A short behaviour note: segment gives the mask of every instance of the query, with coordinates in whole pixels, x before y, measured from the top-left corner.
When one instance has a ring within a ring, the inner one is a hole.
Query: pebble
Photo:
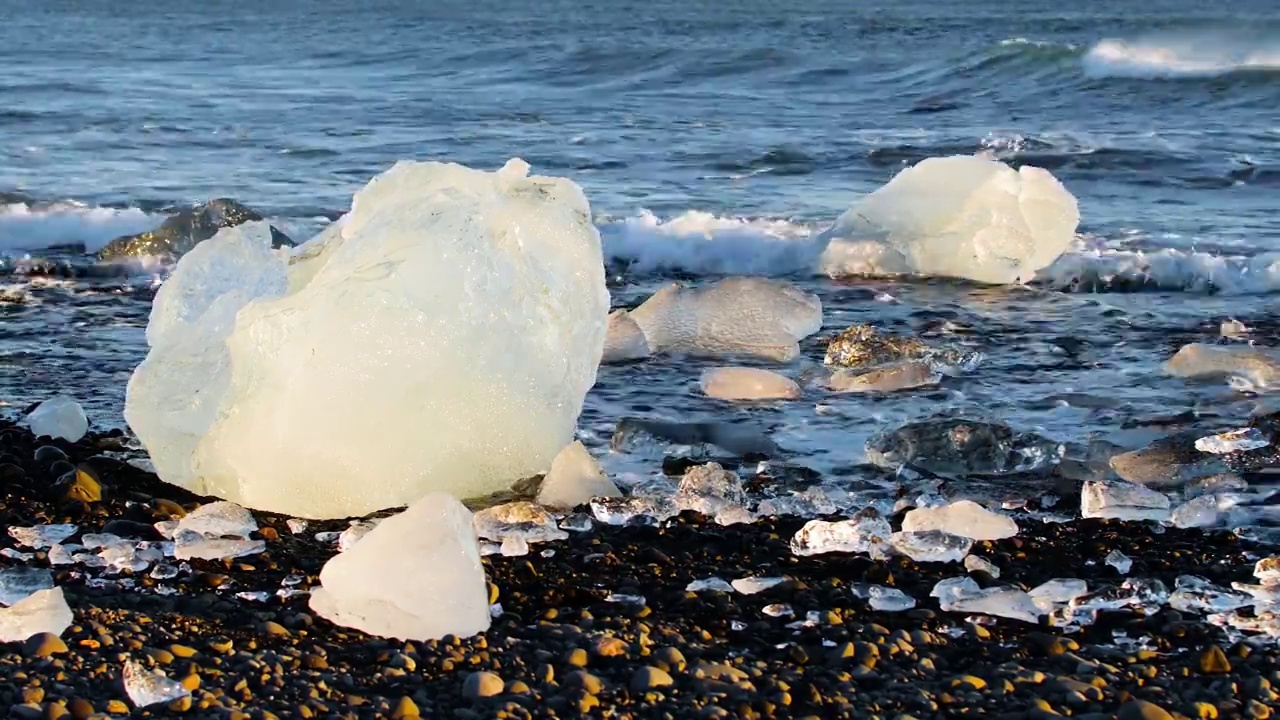
[[[1230,672],[1232,667],[1224,651],[1219,647],[1215,645],[1206,649],[1199,657],[1198,663],[1201,674],[1225,674]]]
[[[1162,707],[1151,702],[1139,699],[1135,699],[1123,704],[1118,711],[1116,720],[1174,720],[1174,716]]]
[[[23,654],[28,657],[39,658],[47,658],[51,656],[68,652],[68,646],[59,636],[46,632],[30,636],[23,645]]]
[[[670,674],[659,668],[652,666],[643,666],[633,673],[630,683],[630,687],[633,692],[642,693],[657,688],[670,686],[674,684],[674,680]]]
[[[470,673],[466,678],[463,685],[463,696],[473,699],[486,698],[501,695],[505,688],[505,681],[497,674],[485,671]]]

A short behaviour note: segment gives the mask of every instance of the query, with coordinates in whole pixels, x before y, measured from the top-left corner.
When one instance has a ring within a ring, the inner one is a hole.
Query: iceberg
[[[823,266],[830,266],[847,245],[877,244],[885,248],[876,264],[887,268],[900,267],[915,275],[952,277],[990,284],[1022,283],[1031,280],[1037,271],[1050,265],[1072,244],[1080,216],[1076,199],[1048,170],[1026,165],[1016,170],[1001,162],[976,156],[931,157],[899,173],[887,184],[853,204],[822,237],[828,241]]]
[[[546,471],[557,453],[571,440],[586,391],[593,385],[603,351],[609,305],[599,238],[583,191],[570,180],[529,176],[527,163],[514,159],[494,174],[437,162],[400,162],[355,194],[350,213],[294,253],[271,249],[269,228],[260,222],[225,229],[184,256],[157,295],[146,335],[151,350],[129,382],[125,416],[153,459],[158,474],[168,482],[254,508],[305,518],[351,517],[408,503],[438,490],[462,497],[480,496]]]
[[[440,638],[449,633],[463,638],[485,631],[490,623],[487,583],[481,561],[472,515],[458,500],[444,493],[431,493],[402,512],[382,521],[356,545],[330,559],[320,572],[321,587],[314,589],[310,602],[311,610],[337,624],[379,636],[421,641]]]
[[[88,422],[85,412],[78,402],[68,396],[57,396],[39,404],[25,419],[27,425],[36,437],[45,436],[64,439],[70,442],[77,442],[84,437],[88,429]]]
[[[629,315],[638,324],[652,352],[675,353],[704,357],[747,357],[788,363],[800,356],[798,341],[817,332],[822,326],[822,305],[818,297],[783,281],[751,277],[732,277],[701,287],[687,287],[674,283],[664,286]]]

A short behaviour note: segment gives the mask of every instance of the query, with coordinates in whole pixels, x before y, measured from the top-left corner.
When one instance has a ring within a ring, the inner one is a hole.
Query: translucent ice
[[[793,554],[805,556],[835,552],[848,553],[869,553],[873,559],[882,559],[888,556],[889,538],[893,531],[889,522],[876,511],[864,510],[852,519],[831,522],[814,519],[805,524],[790,541]]]
[[[1267,586],[1280,586],[1280,556],[1272,556],[1258,560],[1255,564],[1254,575],[1258,580],[1260,584]]]
[[[686,592],[718,592],[731,593],[735,591],[734,587],[722,578],[713,577],[691,581],[686,587]]]
[[[791,515],[802,517],[811,517],[836,513],[839,509],[836,503],[819,487],[813,486],[802,491],[794,492],[788,495],[762,500],[757,507],[757,514],[764,517]]]
[[[721,367],[708,369],[702,373],[700,384],[703,392],[710,397],[728,400],[748,401],[755,400],[792,399],[800,397],[801,389],[796,382],[780,374],[765,369],[741,367]]]
[[[998,567],[985,558],[974,555],[968,555],[963,560],[963,564],[966,570],[970,572],[981,572],[985,573],[993,578],[997,578],[1001,575]]]
[[[470,636],[488,629],[490,622],[488,589],[470,512],[458,501],[445,493],[432,493],[381,523],[352,548],[329,559],[320,573],[321,587],[314,590],[310,601],[312,609],[332,622],[379,636],[413,640],[437,639],[447,634]]]
[[[617,363],[646,358],[651,352],[643,331],[626,310],[616,310],[609,315],[601,362],[602,364]]]
[[[1011,587],[981,588],[969,578],[965,577],[961,580],[944,581],[935,586],[932,595],[938,598],[940,608],[946,612],[974,613],[1015,619],[1034,624],[1039,622],[1039,616],[1044,613],[1036,604],[1028,593]],[[943,583],[950,583],[944,587]]]
[[[1081,512],[1083,518],[1111,518],[1123,520],[1151,520],[1164,521],[1170,518],[1170,500],[1164,494],[1140,485],[1120,482],[1110,483],[1088,481],[1082,489]]]
[[[745,491],[741,481],[736,473],[726,470],[716,462],[689,468],[682,478],[675,496],[675,501],[680,510],[692,510],[714,518],[721,511],[734,507],[742,507],[746,500]]]
[[[787,362],[799,356],[798,341],[818,331],[822,322],[822,307],[818,296],[800,290],[786,282],[760,278],[734,277],[696,288],[689,288],[673,283],[661,289],[630,314],[640,327],[652,351],[715,357],[750,357]]]
[[[867,460],[883,467],[897,468],[909,466],[944,475],[1002,474],[1043,470],[1059,463],[1065,453],[1065,445],[1034,434],[1018,432],[1002,424],[974,419],[934,416],[872,437],[866,441]]]
[[[43,549],[60,543],[75,534],[78,530],[78,526],[71,524],[51,524],[26,527],[10,526],[7,533],[21,545],[35,549]]]
[[[1165,372],[1171,375],[1190,379],[1231,378],[1241,378],[1254,387],[1264,388],[1275,384],[1280,378],[1280,355],[1274,349],[1242,344],[1224,345],[1195,343],[1183,346],[1164,366]]]
[[[1128,574],[1132,566],[1133,560],[1118,550],[1112,550],[1105,559],[1106,564],[1114,568],[1121,574]]]
[[[734,580],[731,584],[732,588],[739,593],[746,595],[751,595],[759,593],[776,586],[786,581],[785,577],[762,577],[752,576]]]
[[[67,603],[62,589],[58,587],[38,590],[7,608],[0,608],[0,642],[22,642],[34,635],[47,632],[59,636],[74,620],[72,612]]]
[[[1049,613],[1057,606],[1070,602],[1076,598],[1088,594],[1088,585],[1085,580],[1072,578],[1055,578],[1031,589],[1028,593],[1039,608],[1045,613]]]
[[[162,671],[152,671],[136,661],[128,660],[123,671],[123,684],[127,695],[136,708],[143,708],[160,704],[166,704],[191,695],[190,691],[180,683],[165,676]]]
[[[1013,519],[1001,513],[993,512],[970,500],[961,500],[941,507],[919,508],[909,511],[903,519],[902,531],[915,532],[935,530],[975,540],[997,540],[1014,536],[1018,533],[1018,526]]]
[[[435,490],[468,497],[486,494],[544,471],[569,440],[602,356],[609,303],[599,239],[583,191],[569,180],[527,176],[528,165],[514,159],[495,174],[435,162],[400,162],[358,192],[343,223],[290,268],[261,232],[225,230],[184,257],[157,296],[147,337],[152,351],[130,382],[125,414],[165,480],[252,507],[304,517],[346,517],[407,503]]]
[[[609,525],[618,526],[630,524],[636,522],[659,523],[680,513],[672,496],[628,496],[616,498],[596,498],[591,501],[592,514],[596,521]]]
[[[476,534],[481,538],[498,542],[503,542],[512,537],[518,537],[529,543],[547,542],[566,539],[569,533],[559,528],[555,518],[545,509],[534,503],[523,501],[518,501],[484,509],[475,513],[473,521]]]
[[[1217,586],[1205,579],[1197,576],[1184,575],[1177,578],[1174,591],[1169,596],[1169,605],[1178,611],[1205,614],[1228,611],[1254,604],[1255,598],[1248,593]]]
[[[959,562],[967,555],[973,544],[972,539],[934,530],[916,532],[893,532],[889,539],[890,543],[895,550],[917,562]]]
[[[1071,245],[1079,218],[1076,200],[1047,170],[1027,165],[1016,170],[1000,162],[975,156],[930,157],[896,175],[889,183],[855,203],[824,235],[842,241],[876,241],[901,258],[901,262],[915,275],[960,277],[984,283],[1004,284],[1030,281],[1037,270],[1048,266]]]
[[[1119,609],[1129,607],[1142,609],[1149,613],[1155,611],[1168,602],[1170,594],[1166,586],[1159,579],[1128,579],[1121,586],[1107,588],[1073,598],[1070,602],[1067,617],[1073,621],[1083,624],[1091,624],[1098,611]]]
[[[220,538],[207,536],[200,533],[184,530],[180,530],[175,533],[175,558],[180,560],[197,559],[216,560],[240,557],[262,553],[266,550],[264,541],[241,538]]]
[[[1267,447],[1271,442],[1256,428],[1245,428],[1200,438],[1195,441],[1195,448],[1200,451],[1215,454],[1225,454],[1234,452],[1247,451]]]
[[[54,582],[52,574],[48,569],[20,566],[0,570],[0,605],[13,605],[36,592],[54,587]]]
[[[890,612],[899,612],[912,609],[916,604],[915,599],[896,588],[892,588],[876,585],[869,588],[869,601],[872,608],[879,611]]]
[[[88,422],[84,410],[74,399],[64,396],[57,396],[41,403],[25,418],[26,423],[36,437],[45,436],[64,439],[70,442],[78,442],[88,431]]]
[[[537,502],[548,507],[567,509],[588,503],[596,497],[620,497],[621,493],[614,483],[605,475],[599,464],[580,441],[575,440],[557,454],[539,489]]]
[[[1221,518],[1218,507],[1218,498],[1213,495],[1203,495],[1192,499],[1175,508],[1171,514],[1171,521],[1178,528],[1212,527],[1218,524]]]
[[[833,373],[827,381],[827,388],[838,393],[886,393],[939,384],[943,375],[930,363],[923,361],[910,361],[897,363],[863,371],[839,370]]]
[[[352,522],[349,527],[340,534],[337,541],[338,549],[341,553],[348,550],[352,547],[371,531],[378,523],[364,520]]]
[[[203,505],[190,512],[180,520],[177,529],[200,533],[212,537],[228,536],[246,538],[259,528],[257,522],[248,510],[231,502],[220,501]]]

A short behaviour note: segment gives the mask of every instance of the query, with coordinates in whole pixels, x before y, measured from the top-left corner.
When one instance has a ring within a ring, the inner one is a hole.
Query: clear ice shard
[[[938,599],[940,608],[945,612],[972,613],[1015,619],[1034,624],[1039,622],[1039,616],[1044,614],[1029,593],[1010,587],[981,588],[968,576],[941,581],[935,586],[931,594]]]
[[[650,354],[650,348],[641,328],[626,310],[617,310],[609,314],[601,364],[619,363],[647,358]]]
[[[7,608],[0,608],[0,642],[22,642],[34,635],[47,632],[59,636],[72,624],[74,617],[66,601],[62,588],[55,587],[38,590]]]
[[[709,577],[711,578],[698,579],[690,582],[686,587],[686,592],[717,592],[732,593],[736,590],[730,583],[719,577]]]
[[[1253,450],[1270,446],[1270,441],[1259,429],[1250,427],[1199,438],[1194,443],[1196,449],[1206,453],[1223,454]]]
[[[50,524],[26,527],[10,526],[7,533],[21,545],[38,550],[47,548],[62,542],[76,533],[79,529],[77,525],[71,524]]]
[[[725,469],[717,463],[709,463],[689,468],[682,477],[675,495],[675,502],[680,511],[691,510],[712,517],[728,509],[743,507],[746,501],[745,491],[741,481],[736,473]]]
[[[219,501],[203,505],[182,518],[174,530],[175,558],[180,560],[199,559],[214,560],[247,556],[263,552],[266,548],[264,540],[250,540],[249,535],[259,529],[256,521],[248,510],[232,502]]]
[[[523,501],[517,501],[480,510],[474,514],[474,526],[476,534],[481,538],[501,543],[511,538],[519,538],[530,544],[567,539],[569,534],[559,527],[555,518],[544,508],[534,503]]]
[[[1201,577],[1188,575],[1182,575],[1176,579],[1174,591],[1170,594],[1168,602],[1176,611],[1203,614],[1225,612],[1252,605],[1256,602],[1254,596],[1246,592],[1220,587]]]
[[[1095,622],[1098,611],[1113,610],[1125,608],[1138,608],[1149,614],[1154,612],[1169,601],[1170,593],[1165,585],[1158,579],[1135,578],[1126,580],[1122,585],[1103,589],[1077,597],[1071,600],[1064,616],[1070,622],[1081,625],[1087,625]]]
[[[701,389],[707,396],[725,400],[746,401],[788,399],[795,399],[801,397],[801,389],[797,383],[784,375],[764,369],[744,367],[720,367],[704,370],[700,380]]]
[[[1173,509],[1170,519],[1175,526],[1181,528],[1212,527],[1219,524],[1221,517],[1218,506],[1218,498],[1214,495],[1202,495],[1186,502]]]
[[[1001,575],[999,568],[987,559],[980,556],[972,555],[968,555],[963,560],[963,564],[966,570],[970,572],[983,572],[989,575],[993,578],[997,578]]]
[[[1122,575],[1129,573],[1133,563],[1132,559],[1127,556],[1118,550],[1112,550],[1105,558],[1106,564],[1114,568]]]
[[[772,517],[791,515],[801,517],[810,517],[835,514],[840,508],[819,486],[813,486],[802,491],[794,492],[788,495],[762,500],[758,505],[756,511],[759,517]]]
[[[64,439],[70,442],[77,442],[84,437],[88,429],[88,422],[85,412],[78,402],[68,396],[56,396],[39,404],[25,419],[26,424],[36,437],[45,436]]]
[[[385,519],[349,551],[338,554],[327,562],[320,573],[321,586],[313,590],[310,602],[312,610],[336,624],[379,636],[422,641],[450,634],[465,638],[488,629],[490,622],[488,590],[471,513],[458,500],[444,493],[432,493],[410,505],[405,511]]]
[[[868,553],[874,560],[887,558],[890,550],[889,537],[893,534],[890,522],[874,510],[869,509],[859,512],[854,518],[831,522],[820,520],[812,520],[806,523],[791,540],[792,553],[801,556],[808,556],[833,552],[848,553]]]
[[[346,530],[342,531],[338,538],[337,543],[339,552],[344,552],[351,548],[373,529],[377,525],[377,521],[367,521],[362,520],[352,522]]]
[[[900,612],[912,609],[916,604],[916,600],[899,589],[875,585],[869,589],[869,603],[874,610],[889,612]]]
[[[1006,515],[989,510],[971,500],[961,500],[941,507],[919,508],[909,511],[903,519],[902,531],[915,532],[935,530],[979,541],[997,540],[1014,536],[1019,532],[1015,521]]]
[[[190,691],[179,682],[170,679],[160,671],[154,671],[133,660],[128,660],[123,669],[123,681],[125,692],[136,708],[144,708],[154,705],[170,703],[190,695]]]
[[[1170,499],[1162,493],[1140,485],[1121,482],[1105,482],[1087,481],[1082,489],[1081,514],[1085,518],[1107,518],[1123,520],[1144,520],[1167,521],[1170,517]]]
[[[559,452],[554,459],[538,491],[537,500],[540,505],[560,509],[569,509],[590,503],[592,499],[599,497],[621,497],[622,493],[605,474],[599,464],[580,441],[575,440]]]
[[[737,579],[731,582],[731,587],[739,593],[746,595],[751,595],[759,593],[786,582],[786,578],[782,577],[760,577],[752,576]]]
[[[180,530],[175,533],[175,558],[179,560],[201,559],[208,560],[227,559],[259,554],[266,550],[265,541],[240,538],[216,538],[189,531]]]
[[[878,264],[891,267],[895,264],[916,275],[954,277],[990,284],[1026,283],[1071,246],[1080,217],[1076,200],[1048,170],[1028,165],[1015,169],[999,161],[971,155],[928,158],[900,172],[885,185],[854,203],[822,236],[830,242],[823,262],[843,244],[871,242],[897,258],[895,263],[883,258]]]
[[[401,506],[437,490],[468,498],[484,495],[545,471],[573,434],[586,392],[593,385],[603,350],[610,302],[599,238],[584,191],[569,179],[529,176],[529,165],[515,158],[494,173],[438,162],[401,161],[354,194],[351,211],[323,235],[289,253],[270,249],[270,231],[262,222],[225,229],[184,256],[156,296],[147,335],[150,351],[129,382],[125,413],[163,480],[250,507],[305,518],[343,518]]]
[[[1060,463],[1065,453],[1065,445],[1031,433],[1018,432],[1003,424],[974,419],[936,416],[905,425],[894,430],[873,436],[866,442],[866,454],[869,461],[882,467],[895,468],[910,467],[945,476],[959,476],[975,474],[996,475],[1044,470]]]
[[[54,587],[54,580],[51,571],[47,569],[22,566],[17,566],[0,570],[0,605],[13,605],[36,592]]]
[[[597,498],[591,501],[592,514],[596,521],[613,526],[621,526],[638,522],[649,523],[659,523],[677,515],[679,510],[672,496],[662,496],[635,495],[617,498]]]
[[[934,530],[915,532],[897,532],[890,535],[889,541],[894,550],[909,557],[915,562],[959,562],[967,555],[973,544],[972,539]]]
[[[666,285],[629,314],[639,326],[653,352],[724,358],[745,357],[784,362],[792,361],[800,355],[798,341],[818,331],[822,323],[822,306],[819,298],[784,281],[751,277],[731,277],[699,287],[685,287],[677,283]]]
[[[1088,585],[1085,580],[1073,578],[1055,578],[1031,589],[1028,594],[1034,599],[1054,604],[1068,603],[1076,598],[1088,593]]]

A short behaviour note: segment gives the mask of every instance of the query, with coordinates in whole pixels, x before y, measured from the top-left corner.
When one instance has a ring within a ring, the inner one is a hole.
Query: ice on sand
[[[1019,529],[1015,521],[1006,515],[989,510],[971,500],[961,500],[941,507],[913,509],[905,515],[902,526],[902,531],[915,532],[935,530],[980,541],[1001,539],[1016,536]]]
[[[1131,558],[1118,550],[1112,550],[1105,559],[1106,564],[1114,568],[1121,574],[1128,574],[1132,567],[1133,562]]]
[[[699,287],[685,287],[675,283],[663,287],[630,314],[643,332],[652,351],[710,357],[747,357],[786,362],[799,357],[798,341],[818,331],[822,323],[822,305],[818,297],[782,281],[761,278],[733,277]]]
[[[525,501],[517,501],[484,509],[474,513],[473,524],[478,537],[500,543],[512,538],[518,538],[527,543],[547,542],[566,539],[569,534],[560,528],[552,515],[539,505]]]
[[[1038,607],[1030,594],[1012,587],[982,588],[968,576],[939,581],[930,595],[938,599],[942,611],[982,614],[1008,618],[1035,624],[1044,612]]]
[[[328,560],[320,574],[321,587],[314,589],[310,602],[312,610],[336,624],[357,629],[375,635],[410,640],[437,639],[445,635],[470,636],[488,629],[490,622],[488,590],[471,513],[456,499],[444,493],[432,493],[381,523],[352,548]]]
[[[0,608],[0,642],[22,642],[34,635],[47,632],[56,635],[61,635],[73,622],[73,614],[66,602],[63,590],[59,587],[38,590],[7,608]]]
[[[889,539],[893,549],[917,562],[959,562],[967,555],[973,544],[972,539],[936,530],[917,532],[893,532]]]
[[[36,437],[45,436],[64,439],[70,442],[76,442],[84,437],[88,429],[88,422],[85,412],[78,402],[68,396],[57,396],[39,404],[25,419],[27,425]]]
[[[601,360],[602,364],[618,363],[647,358],[650,354],[650,348],[642,330],[626,310],[616,310],[609,315],[604,347]]]
[[[580,441],[575,440],[557,454],[539,489],[537,497],[538,503],[549,507],[567,509],[588,503],[596,497],[619,497],[623,495],[616,486],[604,473],[599,464]]]
[[[765,369],[741,367],[722,367],[709,369],[703,372],[700,382],[701,390],[710,397],[728,400],[748,401],[759,400],[792,399],[800,397],[801,389],[796,382],[780,374]]]
[[[76,533],[79,529],[77,525],[71,524],[51,524],[26,527],[12,526],[8,527],[8,534],[21,545],[35,549],[43,549],[59,544]]]
[[[916,600],[899,589],[875,585],[870,588],[868,594],[870,606],[875,610],[886,612],[899,612],[909,610],[915,607]]]
[[[1167,521],[1170,516],[1170,499],[1162,493],[1140,485],[1121,482],[1110,483],[1090,481],[1085,483],[1082,490],[1081,513],[1083,518],[1107,518],[1123,520],[1146,520]]]
[[[847,553],[866,553],[875,559],[885,559],[890,551],[889,538],[893,533],[889,521],[875,511],[867,508],[851,519],[831,522],[820,520],[812,520],[805,524],[790,541],[793,554],[806,556],[836,552]]]
[[[195,559],[206,559],[213,560],[240,557],[261,553],[266,549],[264,541],[250,539],[249,535],[259,529],[256,521],[248,510],[232,502],[218,501],[201,506],[181,519],[172,534],[175,544],[175,558],[180,560]]]
[[[179,682],[170,679],[160,671],[152,671],[136,661],[128,660],[123,669],[123,684],[127,695],[136,708],[143,708],[160,704],[166,704],[191,695],[190,691]]]
[[[1049,171],[1028,165],[1015,170],[998,161],[972,156],[931,157],[899,173],[889,183],[854,203],[823,236],[832,240],[826,255],[836,254],[848,243],[874,243],[885,247],[883,254],[896,257],[882,259],[877,264],[887,267],[899,266],[916,275],[957,277],[984,283],[1005,284],[1031,281],[1036,271],[1053,263],[1071,244],[1080,218],[1076,200]]]
[[[709,463],[690,468],[685,472],[676,491],[674,499],[679,510],[691,510],[712,517],[732,508],[740,508],[745,504],[746,496],[741,480],[736,473],[725,469],[717,463]]]
[[[503,489],[516,480],[542,473],[571,438],[585,394],[594,382],[603,349],[609,305],[599,238],[583,191],[569,180],[529,176],[527,163],[514,159],[494,174],[436,162],[400,162],[355,194],[350,213],[317,241],[298,248],[295,262],[270,248],[267,228],[242,225],[222,232],[184,257],[157,295],[147,335],[152,350],[130,381],[125,415],[167,481],[251,507],[308,518],[349,517],[410,502],[434,490],[469,497]]]
[[[36,592],[54,587],[53,575],[49,569],[21,566],[0,570],[0,605],[13,605]]]

